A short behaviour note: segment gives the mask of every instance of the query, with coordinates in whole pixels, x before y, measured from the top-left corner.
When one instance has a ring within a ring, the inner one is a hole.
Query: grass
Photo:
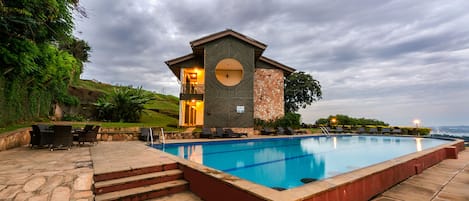
[[[76,82],[71,85],[78,88],[83,88],[88,89],[93,91],[97,91],[101,92],[108,93],[112,92],[114,89],[115,88],[119,86],[115,86],[108,84],[90,80],[77,80]]]
[[[140,122],[131,123],[119,122],[102,122],[98,121],[92,122],[70,122],[70,125],[77,127],[82,127],[86,124],[96,124],[105,128],[115,127],[113,128],[123,127],[121,128],[130,127],[162,127],[166,130],[171,131],[179,131],[183,129],[174,127],[179,123],[177,117],[179,113],[179,99],[172,95],[159,94],[148,91],[154,95],[154,100],[152,100],[146,104]],[[95,81],[87,80],[78,80],[73,85],[74,87],[87,89],[93,91],[97,91],[105,93],[110,93],[116,88],[121,87]],[[10,125],[4,128],[0,128],[0,135],[7,132],[22,128],[29,127],[37,122],[24,122],[18,124]],[[53,124],[56,122],[43,122],[46,124]]]
[[[26,123],[23,123],[10,125],[6,127],[2,128],[0,128],[0,135],[12,131],[22,128],[28,127],[32,125],[32,123],[28,123],[30,122]]]

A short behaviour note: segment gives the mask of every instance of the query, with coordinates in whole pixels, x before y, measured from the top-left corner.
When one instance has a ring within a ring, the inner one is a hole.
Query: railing
[[[321,127],[323,126],[319,127],[321,129],[322,133],[323,133],[327,136],[331,135],[330,134],[327,128],[325,127]]]
[[[181,94],[204,94],[205,88],[203,84],[186,83],[182,83],[184,84],[181,84]]]
[[[154,144],[153,133],[153,128],[149,128],[149,135],[147,137],[147,143],[150,143],[152,145]],[[158,142],[164,144],[165,144],[165,136],[163,128],[161,128],[161,133],[159,135],[161,136],[158,138]]]

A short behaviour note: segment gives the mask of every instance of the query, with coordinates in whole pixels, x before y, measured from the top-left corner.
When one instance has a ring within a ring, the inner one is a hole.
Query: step
[[[183,179],[183,173],[179,168],[170,170],[152,173],[128,177],[117,179],[103,181],[95,182],[94,186],[95,190],[94,191],[96,195],[116,191],[133,188],[149,185],[170,181],[174,180]]]
[[[188,190],[189,185],[187,181],[183,180],[175,180],[173,181],[165,182],[146,186],[135,188],[117,191],[95,196],[95,201],[121,200],[130,200],[134,201],[139,200],[143,200],[165,196],[176,193]]]
[[[164,171],[168,170],[177,169],[178,167],[177,163],[166,163],[168,164],[164,164],[155,166],[145,167],[127,170],[118,171],[105,173],[97,174],[94,175],[94,182],[103,181],[117,179],[127,177],[151,173]]]

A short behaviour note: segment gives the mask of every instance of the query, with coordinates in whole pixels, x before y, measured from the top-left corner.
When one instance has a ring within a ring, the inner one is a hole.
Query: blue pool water
[[[369,136],[337,136],[333,137],[319,136],[309,137],[279,138],[271,139],[255,139],[177,144],[167,144],[163,147],[158,147],[166,152],[222,171],[253,182],[269,187],[293,188],[302,185],[301,178],[311,178],[319,180],[368,166],[401,156],[447,143],[449,141],[425,138],[401,137]]]

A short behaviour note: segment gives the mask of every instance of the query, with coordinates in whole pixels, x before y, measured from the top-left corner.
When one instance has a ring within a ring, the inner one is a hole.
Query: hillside
[[[132,123],[128,124],[128,126],[136,125],[143,126],[174,127],[178,124],[179,99],[172,95],[168,95],[160,94],[149,91],[146,91],[153,95],[154,99],[147,103],[140,122]],[[69,93],[79,99],[81,104],[81,111],[78,113],[91,113],[92,104],[96,102],[99,97],[111,92],[116,88],[124,86],[115,86],[97,81],[89,80],[80,80],[69,87]]]

